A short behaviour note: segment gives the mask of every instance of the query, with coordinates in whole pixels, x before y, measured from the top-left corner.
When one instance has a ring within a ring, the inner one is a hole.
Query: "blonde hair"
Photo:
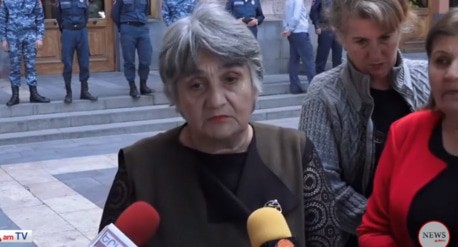
[[[341,34],[345,34],[347,27],[345,20],[351,17],[366,19],[374,21],[379,24],[382,28],[388,32],[391,32],[400,29],[407,19],[414,18],[415,15],[409,11],[408,0],[334,0],[329,15],[331,24],[336,31]]]

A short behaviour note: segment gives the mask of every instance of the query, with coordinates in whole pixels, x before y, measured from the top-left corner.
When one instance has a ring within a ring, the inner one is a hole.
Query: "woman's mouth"
[[[218,116],[214,116],[209,119],[211,122],[220,123],[225,121],[230,117],[226,115],[216,115]]]

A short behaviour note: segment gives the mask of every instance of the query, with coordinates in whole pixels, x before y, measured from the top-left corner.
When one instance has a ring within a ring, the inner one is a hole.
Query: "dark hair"
[[[452,10],[445,14],[439,21],[435,23],[429,31],[426,40],[426,50],[429,63],[431,60],[431,55],[435,42],[439,37],[444,36],[458,36],[458,10]],[[425,109],[435,109],[436,104],[432,95],[431,94],[427,104],[426,103]]]
[[[458,36],[458,10],[452,10],[448,12],[448,13],[444,15],[442,19],[441,19],[433,25],[431,29],[430,29],[426,39],[426,51],[429,59],[430,57],[434,43],[438,37],[443,36]]]

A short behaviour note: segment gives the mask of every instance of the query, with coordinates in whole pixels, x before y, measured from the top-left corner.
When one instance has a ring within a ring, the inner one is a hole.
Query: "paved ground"
[[[34,238],[34,244],[0,244],[0,247],[18,247],[41,246],[45,247],[64,246],[87,246],[90,240],[96,236],[102,208],[115,173],[117,164],[116,152],[121,148],[154,133],[137,133],[133,134],[67,140],[4,146],[0,146],[0,230],[7,229],[20,229],[33,230]],[[127,94],[128,88],[121,73],[94,73],[90,81],[90,86],[93,93],[103,97]],[[42,93],[53,100],[63,100],[64,90],[60,75],[47,75],[39,77],[39,88]],[[0,78],[0,104],[4,104],[10,96],[9,84],[4,78]],[[287,127],[296,128],[298,124],[298,118],[265,121],[268,123]],[[156,72],[152,72],[150,83],[155,90],[161,90],[161,84]],[[267,77],[267,81],[284,80],[287,75],[276,75]],[[28,91],[24,85],[21,90],[21,100],[27,101]],[[424,54],[410,54],[409,57],[424,58]],[[79,90],[75,85],[74,96],[79,95]]]

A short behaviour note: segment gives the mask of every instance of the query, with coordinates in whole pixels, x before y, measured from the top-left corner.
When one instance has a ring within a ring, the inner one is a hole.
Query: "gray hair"
[[[409,11],[408,0],[334,0],[329,15],[331,24],[336,31],[341,34],[345,34],[347,28],[352,28],[346,26],[346,18],[353,17],[371,20],[376,22],[384,29],[390,32],[400,29],[407,19],[414,19],[415,15]]]
[[[198,55],[202,52],[208,52],[215,55],[224,61],[233,64],[247,65],[250,71],[253,86],[260,93],[262,89],[263,70],[261,52],[259,43],[251,32],[241,21],[237,20],[225,10],[223,6],[215,3],[206,3],[198,6],[190,16],[181,19],[171,25],[164,35],[162,48],[160,52],[159,61],[160,76],[164,84],[164,91],[172,106],[177,102],[177,84],[180,79],[190,75],[196,71],[198,67],[196,63]]]

